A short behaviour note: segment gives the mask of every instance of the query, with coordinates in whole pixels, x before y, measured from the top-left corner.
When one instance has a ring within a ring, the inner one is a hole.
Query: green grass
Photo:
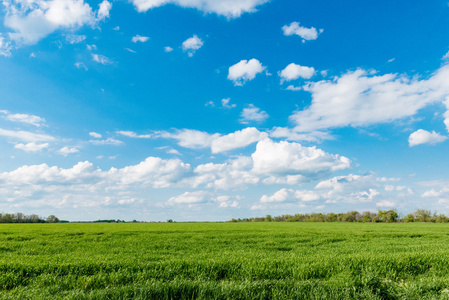
[[[310,223],[157,223],[147,224],[124,223],[116,224],[0,224],[0,299],[236,299],[449,299],[449,224],[412,223],[408,224]]]

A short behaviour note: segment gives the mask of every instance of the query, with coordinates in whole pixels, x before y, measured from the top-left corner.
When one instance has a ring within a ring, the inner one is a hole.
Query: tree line
[[[27,215],[19,212],[14,214],[6,213],[0,213],[0,223],[59,223],[60,221],[56,216],[52,215],[51,215],[46,218],[41,217],[35,214]]]
[[[357,211],[351,211],[344,213],[310,213],[300,214],[298,213],[293,215],[287,214],[276,216],[267,215],[264,217],[259,217],[231,219],[229,222],[363,222],[386,223],[395,223],[404,222],[402,223],[419,222],[448,223],[449,222],[449,218],[443,214],[432,213],[430,210],[420,209],[417,210],[404,216],[399,214],[395,209],[390,210],[379,210],[377,213],[368,211],[361,213]]]

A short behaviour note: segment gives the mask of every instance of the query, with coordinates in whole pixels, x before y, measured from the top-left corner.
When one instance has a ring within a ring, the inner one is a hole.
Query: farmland
[[[356,298],[368,299],[449,299],[449,228],[447,224],[413,223],[401,224],[349,223],[122,223],[118,224],[0,224],[0,299],[7,299],[186,299],[341,299]]]

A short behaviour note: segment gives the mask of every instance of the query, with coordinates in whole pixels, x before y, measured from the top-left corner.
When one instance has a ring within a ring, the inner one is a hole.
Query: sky
[[[423,208],[449,215],[449,5],[447,1],[389,0],[370,1],[294,0],[132,0],[128,1],[42,0],[3,0],[0,16],[0,212],[53,215],[66,220],[116,219],[150,221],[218,221],[257,216],[320,212],[373,211],[395,209],[404,214]]]

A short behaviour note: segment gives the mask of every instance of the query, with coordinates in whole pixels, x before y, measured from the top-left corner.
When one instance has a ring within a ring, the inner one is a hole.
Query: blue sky
[[[155,221],[215,220],[290,213],[362,211],[395,208],[404,214],[421,207],[449,214],[448,132],[449,123],[449,6],[447,1],[385,1],[179,0],[88,1],[79,0],[4,0],[0,22],[0,211],[51,214],[67,220],[91,220],[101,218]]]

